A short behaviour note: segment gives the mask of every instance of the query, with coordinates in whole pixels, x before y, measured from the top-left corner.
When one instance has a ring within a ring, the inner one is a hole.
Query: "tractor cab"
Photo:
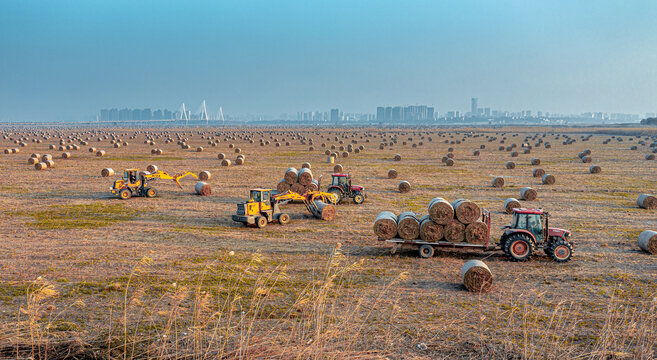
[[[352,185],[352,181],[350,175],[346,173],[336,173],[332,175],[332,182],[328,188],[328,192],[333,194],[337,199],[338,204],[342,199],[347,198],[352,198],[355,204],[361,204],[365,198],[364,187],[355,185]]]
[[[569,261],[572,256],[573,248],[573,244],[570,240],[571,231],[555,228],[550,228],[548,224],[549,213],[541,209],[536,209],[514,208],[512,223],[503,227],[504,232],[500,240],[500,245],[507,255],[512,259],[516,261],[523,261],[529,258],[534,250],[538,248],[542,248],[548,256],[552,257],[556,262],[564,262]]]

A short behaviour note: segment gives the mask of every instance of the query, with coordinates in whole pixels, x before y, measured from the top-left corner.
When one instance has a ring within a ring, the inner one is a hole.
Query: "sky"
[[[349,112],[375,112],[375,106],[429,104],[442,113],[453,110],[469,111],[471,97],[478,97],[480,106],[512,111],[526,110],[571,113],[594,111],[645,114],[657,110],[657,1],[531,0],[486,1],[358,0],[307,1],[265,0],[215,1],[119,0],[1,0],[0,5],[0,121],[76,121],[96,115],[100,108],[179,108],[182,101],[194,112],[204,98],[211,113],[222,107],[225,114],[267,113],[276,114],[337,108]]]

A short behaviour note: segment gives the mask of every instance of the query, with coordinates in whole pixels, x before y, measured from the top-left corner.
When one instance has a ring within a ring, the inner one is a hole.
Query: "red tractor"
[[[360,186],[352,185],[352,181],[349,174],[332,174],[332,183],[328,187],[327,191],[332,194],[337,198],[336,204],[341,202],[344,198],[351,198],[355,204],[361,204],[365,201],[365,196],[364,187]]]
[[[556,228],[549,228],[548,223],[549,213],[540,209],[534,209],[514,208],[512,224],[503,227],[504,232],[500,239],[500,246],[508,257],[515,261],[525,261],[529,259],[533,252],[539,249],[543,249],[545,253],[555,261],[561,263],[569,261],[572,257],[573,253],[573,242],[569,240],[571,232],[567,230]]]

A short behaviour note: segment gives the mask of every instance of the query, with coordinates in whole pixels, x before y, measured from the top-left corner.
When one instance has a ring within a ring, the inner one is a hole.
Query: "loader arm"
[[[335,204],[337,200],[333,194],[316,191],[310,191],[302,195],[299,194],[290,190],[289,190],[281,194],[272,196],[273,200],[282,204],[286,203],[293,200],[302,202],[306,208],[313,216],[317,218],[321,218],[321,214],[318,209],[316,203],[315,205],[315,200],[322,200],[322,202],[327,203]]]
[[[179,180],[189,175],[197,179],[199,178],[196,174],[186,171],[182,173],[176,174],[172,176],[167,173],[163,171],[158,171],[151,174],[145,174],[144,177],[146,179],[157,179],[172,180],[176,183],[178,187],[182,189],[182,187]]]

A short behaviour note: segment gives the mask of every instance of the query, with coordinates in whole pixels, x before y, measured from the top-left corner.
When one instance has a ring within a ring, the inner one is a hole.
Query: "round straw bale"
[[[205,196],[211,195],[211,186],[208,184],[204,182],[200,181],[195,184],[195,190],[198,195]]]
[[[454,208],[455,218],[460,222],[464,224],[469,224],[475,222],[481,218],[481,210],[479,206],[475,203],[469,200],[465,199],[458,199],[452,202],[452,207]]]
[[[504,186],[504,178],[502,177],[494,177],[492,181],[492,187],[500,188]]]
[[[96,152],[97,149],[94,147],[90,147],[89,150],[90,153],[92,153]]]
[[[342,173],[344,170],[342,165],[340,164],[336,164],[333,169],[334,173]]]
[[[227,156],[223,153],[219,153],[218,155],[218,159],[221,160],[225,159],[226,157]]]
[[[473,152],[473,156],[479,156],[480,154],[480,150],[474,150]]]
[[[643,194],[638,197],[637,201],[637,205],[641,208],[646,209],[657,209],[657,197],[647,194]]]
[[[507,198],[504,202],[504,210],[507,214],[511,214],[513,213],[512,209],[515,208],[521,208],[522,206],[520,202],[517,199],[513,198]]]
[[[53,160],[46,160],[44,161],[48,167],[49,168],[51,168],[55,166],[55,164]]]
[[[430,242],[436,242],[440,241],[443,237],[443,226],[436,223],[428,216],[430,215],[424,215],[420,220],[420,237],[423,241]]]
[[[481,245],[485,244],[488,240],[488,229],[487,225],[483,222],[478,220],[474,222],[467,225],[465,229],[465,242],[472,244]]]
[[[43,161],[48,160],[52,160],[52,155],[48,154],[44,154],[41,159]]]
[[[291,184],[290,189],[290,190],[298,194],[302,194],[305,193],[305,186],[301,184],[297,183]]]
[[[315,179],[313,179],[310,185],[307,186],[307,189],[310,191],[318,191],[319,189],[319,182]]]
[[[375,220],[374,225],[374,232],[376,236],[380,239],[385,240],[391,239],[397,236],[397,216],[393,213],[388,211],[384,211],[379,213]]]
[[[436,197],[431,200],[428,205],[428,213],[430,218],[436,223],[440,225],[444,225],[448,223],[454,219],[454,210],[451,204],[446,200],[440,197]]]
[[[533,177],[541,177],[546,174],[544,170],[540,168],[537,168],[533,170]]]
[[[540,165],[540,159],[536,158],[532,158],[531,161],[531,165]]]
[[[589,169],[590,173],[596,174],[601,172],[601,167],[597,165],[591,165]]]
[[[313,175],[311,170],[308,168],[302,168],[298,173],[298,182],[302,185],[307,186],[311,184],[313,179]]]
[[[208,171],[201,171],[198,176],[200,181],[207,181],[211,179],[211,173]]]
[[[40,160],[40,159],[34,157],[30,157],[28,160],[28,164],[33,165],[41,161]]]
[[[289,190],[290,190],[290,184],[289,184],[284,180],[286,179],[281,179],[278,183],[276,187],[276,188],[279,193],[283,193]]]
[[[48,168],[48,165],[44,162],[39,162],[35,164],[35,169],[38,170],[44,170]]]
[[[592,160],[593,159],[589,156],[585,156],[581,158],[582,162],[585,163],[590,163]]]
[[[479,260],[468,260],[463,266],[461,270],[462,280],[466,289],[471,292],[487,292],[491,290],[493,282],[493,277],[492,273],[486,264]]]
[[[147,171],[151,173],[154,173],[158,171],[158,167],[156,165],[152,164],[151,164],[147,166]]]
[[[534,201],[537,197],[537,191],[533,189],[530,187],[526,187],[522,189],[521,190],[521,199],[522,199],[526,201]]]
[[[284,174],[284,178],[290,185],[294,184],[298,182],[298,170],[295,168],[291,167],[286,170]]]
[[[102,157],[105,156],[106,152],[103,150],[99,150],[96,152],[96,156],[98,157]]]
[[[444,236],[445,240],[452,243],[457,243],[465,241],[465,225],[461,223],[457,220],[453,220],[448,223],[444,225]]]
[[[394,161],[401,161],[402,158],[401,155],[397,154],[394,156]]]
[[[311,169],[312,166],[311,165],[309,162],[304,162],[302,165],[302,169],[304,168]]]
[[[314,202],[320,214],[320,219],[323,220],[327,221],[331,221],[335,218],[337,211],[334,205],[325,203],[320,200],[315,200]]]
[[[556,180],[554,176],[549,174],[545,174],[542,178],[542,183],[548,185],[552,185],[554,184]]]
[[[34,153],[29,156],[32,158],[41,159],[41,155],[37,153]]]
[[[104,168],[106,169],[102,169],[101,174],[102,177],[108,177],[114,175],[114,170],[110,168]]]
[[[655,155],[653,154],[646,154],[645,157],[646,160],[655,160]]]
[[[407,211],[409,212],[404,212],[399,215],[397,223],[397,229],[399,237],[406,240],[413,240],[418,238],[420,234],[420,225],[419,220],[414,212]]]
[[[650,230],[646,230],[641,233],[638,238],[638,246],[643,250],[652,254],[657,255],[657,232]]]
[[[238,157],[235,161],[235,165],[243,165],[245,161],[244,158]]]
[[[445,165],[448,166],[453,166],[454,164],[454,160],[451,158],[447,158],[445,162]]]
[[[407,181],[401,181],[398,185],[398,190],[402,193],[406,193],[410,191],[411,190],[411,186],[409,182]]]
[[[514,169],[516,166],[515,162],[511,161],[508,161],[505,166],[506,166],[507,169]]]
[[[394,169],[389,169],[387,175],[389,179],[396,179],[398,176],[398,172]]]
[[[231,161],[228,159],[223,159],[221,163],[221,166],[229,166],[231,165]]]
[[[197,146],[196,152],[203,152],[204,150],[204,148],[200,146],[198,148]]]
[[[71,158],[71,153],[69,152],[64,152],[61,157],[63,158],[61,159],[67,159]]]

